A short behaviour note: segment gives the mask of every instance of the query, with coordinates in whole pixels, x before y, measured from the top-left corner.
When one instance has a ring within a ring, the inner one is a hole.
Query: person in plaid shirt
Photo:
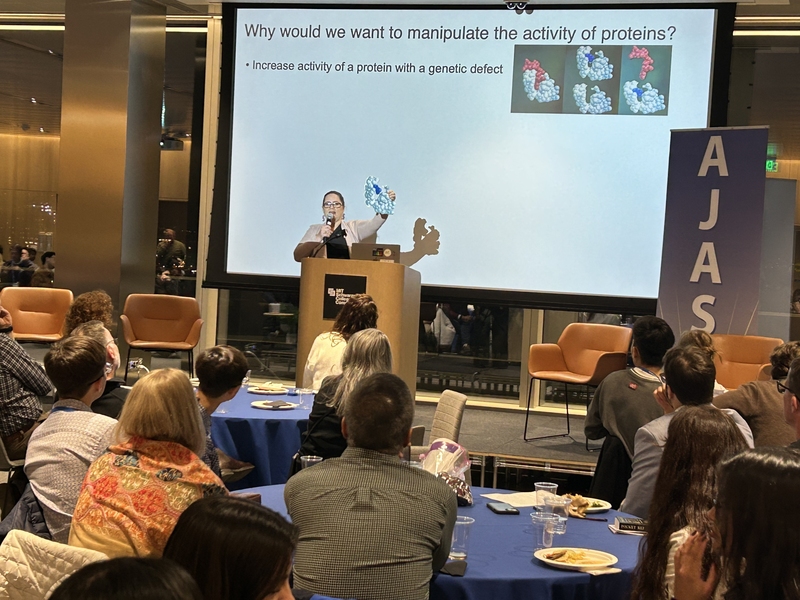
[[[38,397],[50,394],[52,390],[52,385],[44,370],[12,337],[12,317],[7,310],[0,306],[0,436],[11,460],[24,459],[30,435],[38,425],[43,409]]]

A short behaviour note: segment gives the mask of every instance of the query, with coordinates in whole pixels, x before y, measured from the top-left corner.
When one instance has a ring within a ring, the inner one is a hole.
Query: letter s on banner
[[[710,334],[714,332],[716,323],[712,314],[702,308],[703,303],[713,306],[716,300],[715,296],[709,295],[699,295],[692,301],[692,310],[695,316],[704,321],[705,325],[701,327],[692,326],[691,330],[701,329]]]

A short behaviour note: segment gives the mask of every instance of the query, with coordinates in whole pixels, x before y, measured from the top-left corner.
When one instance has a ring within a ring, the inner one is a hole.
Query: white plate
[[[298,404],[290,403],[286,405],[278,406],[272,406],[268,403],[271,401],[255,401],[251,403],[252,407],[260,409],[271,410],[291,410],[299,406]]]
[[[270,390],[260,389],[256,387],[252,387],[248,389],[248,393],[256,394],[261,395],[287,395],[287,391],[285,388],[281,390]]]
[[[578,571],[599,569],[608,567],[617,563],[618,559],[613,555],[602,551],[583,548],[567,547],[563,547],[557,548],[549,548],[541,549],[534,552],[534,557],[538,559],[549,566],[567,570],[574,570]],[[587,557],[584,562],[576,564],[571,564],[545,558],[545,556],[551,553],[562,550],[583,551]]]
[[[584,497],[585,500],[591,504],[589,508],[586,511],[587,514],[593,514],[606,512],[611,509],[611,505],[609,502],[599,499]],[[599,503],[603,505],[594,507],[591,506],[594,503]]]

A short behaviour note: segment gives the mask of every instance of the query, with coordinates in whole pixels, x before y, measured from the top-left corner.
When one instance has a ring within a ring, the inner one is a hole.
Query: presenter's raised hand
[[[332,234],[332,229],[330,225],[324,224],[321,229],[320,232],[323,238],[329,238]]]

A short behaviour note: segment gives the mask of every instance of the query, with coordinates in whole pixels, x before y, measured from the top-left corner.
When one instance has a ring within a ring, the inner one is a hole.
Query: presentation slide
[[[303,9],[239,8],[236,23],[226,267],[233,274],[297,276],[301,269],[293,254],[300,241],[314,238],[334,208],[323,208],[323,195],[334,189],[344,196],[343,216],[349,244],[377,229],[377,244],[400,244],[401,261],[420,271],[425,285],[647,298],[658,294],[670,134],[670,130],[707,127],[708,121],[716,13],[714,9],[535,10],[531,15],[508,10]],[[384,221],[376,212],[391,213]]]

